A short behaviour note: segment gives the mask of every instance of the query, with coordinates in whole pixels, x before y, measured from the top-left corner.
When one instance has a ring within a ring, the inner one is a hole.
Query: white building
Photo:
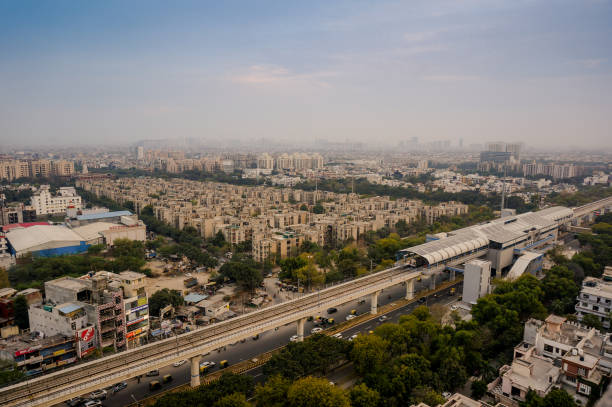
[[[470,304],[475,304],[479,298],[490,293],[491,262],[477,259],[469,261],[465,265],[464,273],[463,296],[463,301]]]
[[[35,210],[37,215],[44,215],[65,214],[67,209],[70,207],[76,208],[78,210],[82,209],[82,202],[81,197],[77,195],[76,190],[72,187],[62,187],[59,191],[59,195],[55,196],[51,195],[49,185],[44,185],[40,187],[38,194],[32,196],[31,203]]]
[[[587,277],[583,282],[581,291],[578,297],[578,301],[575,307],[578,318],[581,322],[585,314],[589,314],[597,316],[600,320],[605,328],[610,328],[610,313],[612,310],[612,267],[606,267],[602,280],[592,277]]]

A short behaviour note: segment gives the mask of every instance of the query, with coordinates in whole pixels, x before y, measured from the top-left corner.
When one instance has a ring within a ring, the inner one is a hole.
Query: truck
[[[198,285],[198,281],[197,278],[193,277],[189,277],[184,280],[184,285],[186,288],[190,288],[195,286]]]

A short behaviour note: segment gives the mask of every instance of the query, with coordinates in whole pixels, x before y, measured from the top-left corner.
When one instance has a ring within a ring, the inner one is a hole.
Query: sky
[[[553,0],[267,1],[131,1],[0,0],[0,144],[21,146],[125,144],[144,139],[197,138],[211,143],[232,138],[246,142],[263,138],[291,143],[314,143],[318,139],[362,142],[373,145],[394,145],[416,136],[421,142],[464,139],[464,144],[492,141],[521,141],[536,147],[577,146],[587,148],[612,148],[612,0]]]

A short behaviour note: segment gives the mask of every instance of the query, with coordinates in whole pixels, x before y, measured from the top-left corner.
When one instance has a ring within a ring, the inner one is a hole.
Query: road
[[[111,395],[103,402],[103,406],[123,406],[145,398],[173,387],[190,382],[190,364],[188,362],[178,367],[170,366],[160,369],[160,377],[143,377],[139,384],[137,379],[128,380],[128,387],[115,394]],[[277,330],[263,333],[257,340],[249,339],[244,342],[228,346],[219,352],[215,351],[206,356],[202,356],[202,361],[212,361],[216,363],[215,370],[219,368],[219,361],[226,360],[231,365],[253,358],[261,354],[284,345],[288,343],[291,336],[296,334],[296,324],[292,323]],[[364,298],[365,302],[359,305],[357,300],[337,307],[338,311],[333,314],[324,316],[332,317],[339,322],[344,321],[346,317],[354,308],[359,315],[370,312],[370,303],[369,298]],[[405,297],[405,286],[399,285],[383,291],[379,297],[379,307]],[[364,334],[381,324],[376,318],[357,325],[342,332],[343,338],[348,338],[352,335],[360,333]],[[419,304],[413,303],[386,314],[389,318],[388,322],[398,322],[400,316],[412,312]],[[440,303],[444,304],[456,301],[461,289],[457,288],[457,294],[453,297],[448,296],[448,289],[443,291],[438,298],[428,298],[427,304]],[[156,380],[161,381],[162,376],[171,374],[173,378],[172,384],[167,384],[161,389],[153,392],[149,392],[149,382]],[[421,282],[415,282],[415,290],[420,291],[429,287],[429,281],[425,276]],[[258,368],[248,372],[258,382],[264,379],[262,369]],[[316,326],[312,322],[306,322],[305,329],[305,336],[310,335],[310,330]],[[440,283],[443,279],[439,275],[436,281]]]

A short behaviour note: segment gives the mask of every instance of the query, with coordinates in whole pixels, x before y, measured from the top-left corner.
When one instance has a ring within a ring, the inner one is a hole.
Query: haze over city
[[[7,1],[0,3],[0,139],[5,147],[124,144],[144,139],[192,138],[213,145],[221,140],[249,141],[263,138],[288,144],[315,145],[317,140],[362,142],[377,147],[392,147],[406,139],[464,141],[464,145],[499,140],[524,142],[535,147],[609,149],[612,141],[612,1],[535,1],[427,1],[249,2],[147,1],[59,2]]]

